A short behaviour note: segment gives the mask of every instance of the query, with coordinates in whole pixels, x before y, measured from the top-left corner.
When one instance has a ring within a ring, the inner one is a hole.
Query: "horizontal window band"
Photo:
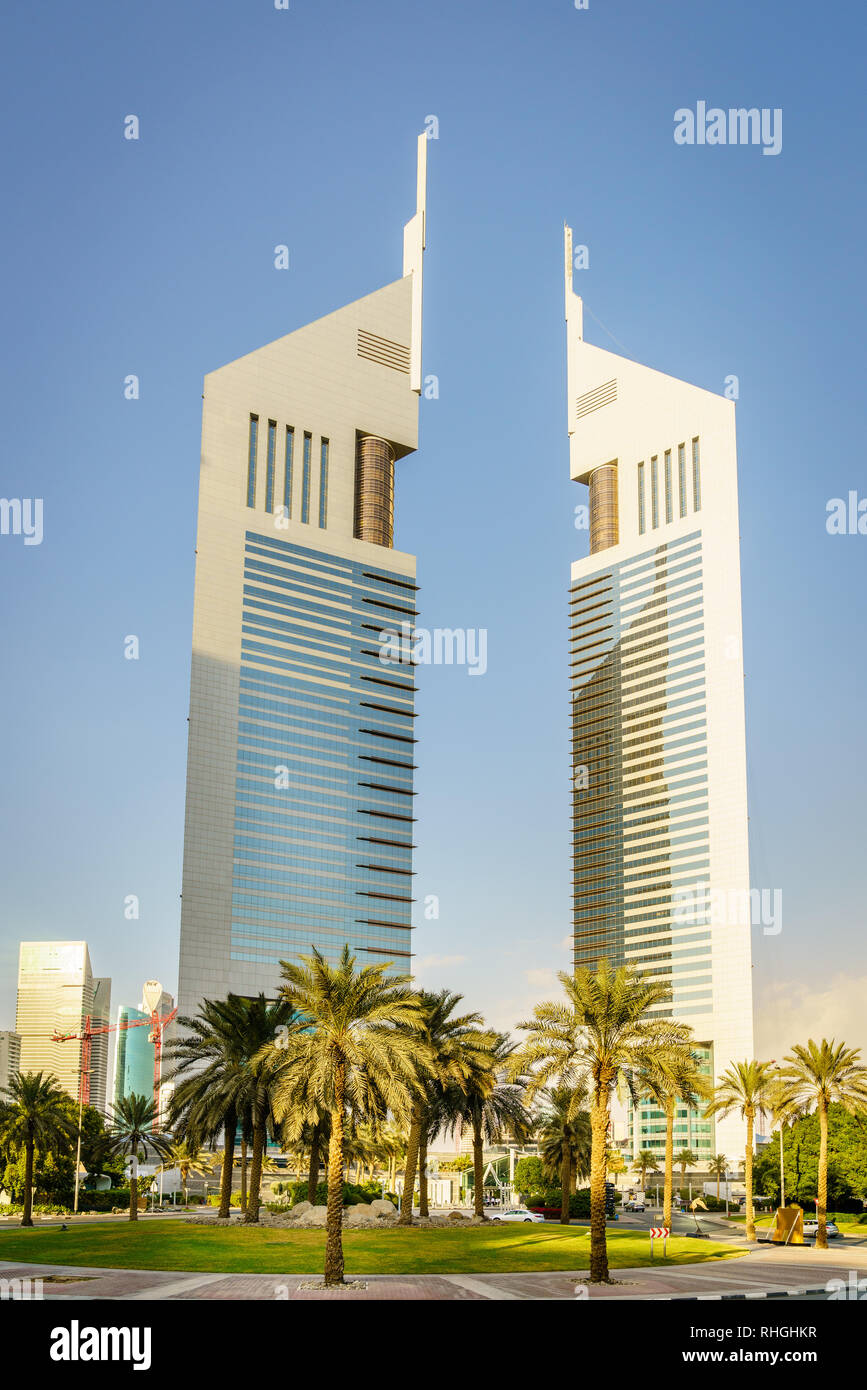
[[[387,956],[396,956],[410,958],[416,953],[397,950],[389,950],[385,948],[379,948],[360,946],[355,949],[369,953]]]
[[[355,867],[361,869],[365,869],[377,872],[383,872],[407,876],[416,876],[414,871],[381,864],[356,863]]]
[[[377,810],[368,808],[360,808],[356,810],[356,814],[361,815],[368,815],[374,817],[409,823],[415,823],[417,818]]]
[[[357,836],[357,839],[362,842],[399,848],[415,849],[417,846],[404,841],[395,841],[369,836]]]
[[[399,587],[406,588],[410,590],[416,591],[421,587],[409,580],[402,580],[394,578],[390,578],[367,571],[362,571],[362,577],[372,579],[378,582],[384,582]]]
[[[415,718],[419,716],[413,711],[397,707],[374,703],[370,701],[361,700],[359,703],[361,707],[377,710],[385,713],[399,715],[408,718]]]
[[[388,733],[382,730],[375,730],[360,726],[357,732],[377,737],[386,738],[390,740],[413,744],[419,741],[416,738],[404,735],[404,736]]]
[[[373,899],[390,902],[397,902],[409,904],[414,903],[416,899],[409,897],[392,894],[375,892],[366,890],[356,890],[356,896],[364,896]]]
[[[402,924],[392,922],[388,922],[377,919],[355,919],[356,923],[363,925],[385,928],[404,931],[410,931],[415,929],[410,923]]]
[[[394,612],[402,613],[414,618],[418,616],[418,610],[412,609],[389,603],[384,600],[371,598],[363,596],[362,601],[367,604],[387,609]]]
[[[405,796],[414,796],[418,794],[401,786],[363,781],[360,781],[357,785],[376,790],[381,790]]]
[[[411,694],[416,693],[418,688],[416,685],[395,681],[382,677],[376,677],[365,674],[361,674],[360,679],[366,682],[375,683],[394,690]]]
[[[379,758],[372,755],[359,754],[359,760],[368,761],[381,765],[402,768],[408,770],[414,770],[418,767],[416,765],[385,758]]]

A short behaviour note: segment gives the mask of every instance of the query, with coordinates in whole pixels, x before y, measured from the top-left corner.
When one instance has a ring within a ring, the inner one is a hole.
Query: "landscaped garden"
[[[215,1227],[189,1225],[186,1221],[156,1219],[134,1223],[106,1223],[67,1231],[54,1227],[0,1230],[0,1260],[87,1266],[206,1272],[312,1274],[323,1267],[326,1231],[247,1226]],[[590,1258],[589,1227],[525,1225],[433,1230],[411,1227],[342,1233],[347,1274],[504,1273],[587,1270]],[[676,1237],[669,1240],[666,1260],[657,1241],[652,1262],[647,1233],[607,1232],[609,1262],[612,1268],[673,1265],[736,1257],[744,1252],[727,1244]]]

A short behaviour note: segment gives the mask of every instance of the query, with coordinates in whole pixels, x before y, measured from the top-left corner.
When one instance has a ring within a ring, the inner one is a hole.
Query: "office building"
[[[751,941],[735,415],[733,402],[584,341],[582,301],[573,291],[571,232],[566,230],[566,295],[570,476],[588,489],[590,554],[571,566],[571,638],[575,965],[592,967],[604,956],[616,965],[630,964],[671,985],[671,1000],[654,1011],[691,1024],[704,1071],[716,1079],[730,1064],[753,1056]],[[690,1147],[704,1161],[716,1153],[742,1154],[745,1128],[738,1114],[715,1122],[680,1106],[674,1148]],[[665,1125],[661,1112],[647,1102],[629,1120],[634,1149],[664,1150]]]
[[[280,961],[308,953],[314,944],[333,962],[346,942],[363,963],[393,960],[406,967],[410,957],[415,736],[413,667],[409,662],[383,663],[381,634],[415,620],[416,558],[393,547],[395,467],[416,448],[420,391],[426,141],[418,141],[417,211],[405,228],[402,278],[209,374],[205,379],[194,615],[179,981],[179,1013],[193,1014],[202,998],[277,991]]]

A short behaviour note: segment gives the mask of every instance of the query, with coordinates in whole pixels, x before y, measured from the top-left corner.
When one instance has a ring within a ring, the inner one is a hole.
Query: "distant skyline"
[[[438,377],[437,398],[422,398],[419,450],[398,473],[396,546],[417,556],[422,624],[487,630],[487,672],[471,680],[460,666],[419,670],[415,969],[425,986],[450,985],[500,1028],[524,1018],[570,964],[569,699],[565,654],[570,563],[587,553],[587,533],[573,525],[584,490],[568,483],[561,237],[567,220],[590,263],[576,272],[588,339],[719,394],[736,377],[752,885],[782,891],[782,932],[753,934],[757,1053],[771,1056],[811,1032],[867,1047],[867,958],[862,879],[865,652],[856,602],[864,590],[867,535],[828,533],[828,501],[867,494],[861,439],[863,301],[860,56],[867,36],[861,7],[837,6],[834,25],[816,28],[813,6],[646,4],[491,5],[321,4],[282,11],[215,3],[124,9],[96,0],[87,14],[18,9],[1,20],[7,53],[4,228],[3,497],[43,500],[41,545],[0,534],[5,670],[0,699],[4,746],[0,1029],[13,1029],[19,941],[87,940],[94,969],[111,978],[113,1002],[134,1004],[147,977],[176,992],[201,393],[205,373],[389,282],[399,262],[418,134],[434,114],[438,139],[430,141],[424,371]],[[698,105],[782,110],[782,150],[675,143],[675,113]],[[123,138],[128,114],[140,117],[139,140]],[[126,638],[138,638],[138,659],[124,659]],[[129,376],[138,377],[139,399],[124,398]]]

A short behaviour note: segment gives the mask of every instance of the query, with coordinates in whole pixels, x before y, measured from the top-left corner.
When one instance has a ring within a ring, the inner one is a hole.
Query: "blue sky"
[[[590,250],[590,269],[576,273],[589,339],[715,391],[737,374],[753,883],[783,889],[783,934],[755,940],[755,983],[764,1016],[792,1032],[827,1026],[867,1044],[861,1006],[867,975],[863,898],[863,592],[867,538],[825,533],[826,500],[867,489],[860,424],[864,366],[862,6],[617,0],[474,3],[368,3],[250,0],[13,8],[3,16],[3,262],[2,495],[45,499],[43,545],[0,536],[3,613],[0,1027],[13,1026],[17,948],[20,938],[87,938],[96,972],[114,977],[114,1002],[135,1003],[145,976],[176,982],[201,385],[203,374],[399,276],[402,226],[414,208],[414,137],[435,114],[440,138],[430,144],[425,371],[439,376],[440,399],[422,402],[421,450],[399,468],[397,545],[418,555],[423,624],[488,628],[488,674],[474,680],[455,667],[421,671],[418,896],[439,895],[440,920],[421,924],[415,942],[424,981],[454,986],[502,1025],[524,1013],[570,958],[567,600],[570,561],[587,548],[571,521],[582,491],[568,480],[561,241],[564,218]],[[673,112],[697,103],[783,108],[783,153],[766,158],[757,147],[677,147]],[[273,269],[275,244],[290,245],[290,271]],[[141,140],[123,140],[124,116],[140,116]],[[123,638],[139,636],[141,660],[123,660]],[[140,896],[140,921],[124,921],[123,899]],[[124,400],[126,374],[141,377],[141,399]]]

